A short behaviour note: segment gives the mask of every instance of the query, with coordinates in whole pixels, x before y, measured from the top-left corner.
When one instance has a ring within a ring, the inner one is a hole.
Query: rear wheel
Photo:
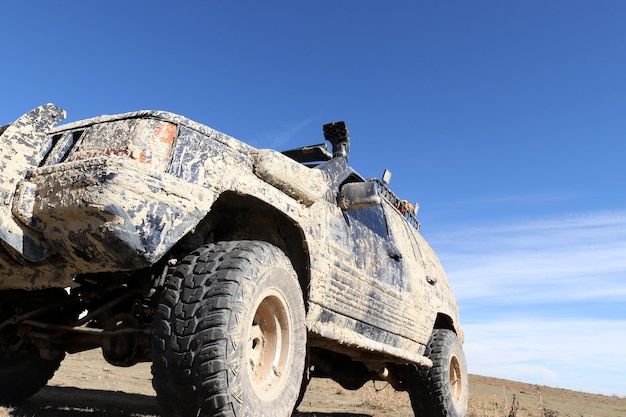
[[[238,241],[206,245],[188,256],[168,275],[155,321],[153,383],[160,403],[170,415],[186,417],[197,416],[290,416],[297,401],[304,370],[306,343],[305,313],[302,293],[295,273],[287,257],[276,247],[265,242],[253,241]]]
[[[21,336],[17,325],[7,325],[0,330],[0,404],[8,405],[18,403],[28,398],[44,387],[59,367],[65,352],[58,351],[50,358],[42,358],[38,348],[26,338]],[[68,297],[63,289],[48,289],[36,291],[12,290],[0,292],[0,325],[17,314],[21,314],[60,300]]]
[[[459,340],[455,333],[447,329],[435,329],[428,344],[425,355],[433,361],[433,367],[428,369],[415,368],[411,376],[411,388],[408,390],[413,410],[416,417],[426,416],[431,417],[465,417],[467,413],[469,389],[465,357]]]

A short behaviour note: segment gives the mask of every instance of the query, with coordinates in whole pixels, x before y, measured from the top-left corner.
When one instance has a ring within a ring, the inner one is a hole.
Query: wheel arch
[[[455,322],[451,316],[442,312],[438,312],[436,318],[435,322],[432,330],[439,329],[447,329],[455,333],[458,337],[461,342],[463,343],[464,335],[459,325]]]
[[[220,195],[205,218],[200,222],[193,233],[186,237],[184,245],[186,248],[199,246],[205,243],[213,242],[239,240],[254,240],[265,241],[274,245],[281,249],[290,260],[297,274],[304,295],[305,303],[308,298],[307,290],[310,279],[310,255],[304,232],[298,222],[273,205],[254,196],[239,194],[228,190]]]
[[[448,315],[441,312],[437,314],[434,326],[435,329],[447,329],[456,332],[455,326],[454,326],[452,318]]]

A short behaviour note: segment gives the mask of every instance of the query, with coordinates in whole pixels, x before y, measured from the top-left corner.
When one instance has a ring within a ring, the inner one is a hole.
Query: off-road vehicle
[[[15,404],[43,388],[67,354],[100,347],[107,362],[120,367],[151,360],[156,397],[168,416],[290,416],[312,377],[331,378],[351,391],[371,380],[386,380],[397,390],[408,391],[416,416],[466,416],[468,384],[457,305],[437,256],[421,236],[415,212],[389,189],[387,182],[364,178],[348,165],[350,139],[343,121],[324,125],[324,143],[281,152],[255,148],[215,130],[169,112],[143,111],[95,118],[54,127],[66,114],[52,103],[34,109],[0,131],[0,403]]]

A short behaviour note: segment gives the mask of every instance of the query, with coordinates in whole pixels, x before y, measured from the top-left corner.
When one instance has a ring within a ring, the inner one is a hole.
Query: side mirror
[[[372,207],[381,204],[381,198],[377,186],[374,182],[355,182],[343,184],[338,196],[338,204],[341,209],[348,210],[354,210]]]

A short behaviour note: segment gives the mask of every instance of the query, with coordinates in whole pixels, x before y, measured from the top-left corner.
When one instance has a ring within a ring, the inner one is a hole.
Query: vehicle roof
[[[128,119],[154,118],[184,126],[208,136],[223,143],[231,148],[246,152],[250,152],[256,148],[248,144],[202,124],[185,117],[172,112],[155,110],[141,110],[137,111],[110,115],[104,115],[59,125],[52,129],[49,133],[54,134],[65,131],[89,127],[96,124]],[[382,196],[395,206],[401,205],[401,200],[381,181],[377,179],[365,179],[353,169],[351,169],[352,175],[356,176],[363,181],[373,181],[378,183]],[[405,216],[411,225],[419,230],[421,226],[414,213],[407,213]],[[297,151],[307,148],[298,148]],[[316,145],[313,147],[319,147],[322,145]],[[286,151],[287,155],[291,151]]]
[[[131,119],[154,118],[184,126],[208,136],[225,144],[229,147],[249,152],[255,148],[239,140],[207,126],[172,112],[153,110],[140,110],[137,111],[111,115],[104,115],[63,124],[57,126],[50,130],[49,134],[54,134],[65,131],[88,127],[96,124],[112,122],[127,119]]]

